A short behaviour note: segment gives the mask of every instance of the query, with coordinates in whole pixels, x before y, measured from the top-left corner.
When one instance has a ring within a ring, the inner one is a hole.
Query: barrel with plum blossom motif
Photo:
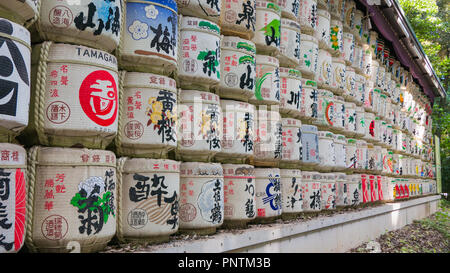
[[[178,67],[178,25],[177,5],[175,0],[158,0],[150,1],[131,0],[126,2],[126,17],[122,42],[119,51],[120,68],[132,71],[150,72],[170,76],[174,75]],[[184,48],[189,45],[183,41]],[[195,41],[186,41],[190,43],[195,43]]]

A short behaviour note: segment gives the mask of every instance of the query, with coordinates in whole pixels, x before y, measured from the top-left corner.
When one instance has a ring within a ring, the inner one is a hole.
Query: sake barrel
[[[356,146],[357,162],[356,169],[361,170],[359,171],[366,170],[367,170],[368,162],[368,158],[367,153],[368,145],[366,141],[358,139],[356,139]]]
[[[28,30],[20,25],[5,19],[0,19],[0,48],[3,48],[0,59],[0,88],[2,99],[0,110],[0,141],[5,142],[13,142],[15,137],[28,125],[30,94],[31,53],[30,42],[30,34]],[[8,1],[8,9],[14,7],[20,12],[25,12],[27,7],[33,4],[28,1],[18,5],[21,1]],[[6,3],[0,3],[0,15],[2,12],[2,6]]]
[[[333,57],[332,60],[332,69],[331,84],[331,88],[335,94],[341,95],[345,92],[346,82],[345,84],[346,76],[346,67],[345,62],[343,58],[337,58]]]
[[[237,1],[227,0],[222,0],[222,5],[219,20],[219,24],[221,27],[222,34],[230,36],[237,36],[249,40],[253,38],[255,33],[256,14],[255,5],[255,0],[241,0]]]
[[[301,72],[295,69],[280,67],[280,89],[281,93],[280,100],[280,113],[284,114],[290,117],[300,118],[301,114],[302,98],[302,91]]]
[[[120,158],[118,161],[118,189],[120,193],[118,197],[118,218],[117,233],[119,240],[129,242],[164,242],[169,240],[169,236],[177,232],[179,227],[179,219],[178,210],[180,191],[180,163],[176,161],[163,159],[131,158]]]
[[[179,230],[183,233],[193,233],[198,235],[211,234],[215,233],[216,228],[223,224],[224,216],[224,179],[222,165],[217,163],[184,162],[180,164],[180,194],[179,217]]]
[[[388,175],[393,174],[394,168],[393,152],[384,148],[382,148],[383,166],[383,168],[382,173]]]
[[[272,222],[281,215],[282,211],[282,193],[280,175],[280,169],[276,168],[255,168],[255,180],[256,202],[257,215],[255,220],[258,222]]]
[[[370,173],[374,173],[376,170],[376,163],[378,159],[377,152],[373,144],[369,143],[367,145],[367,160],[368,158],[367,171]]]
[[[377,87],[377,83],[379,75],[378,72],[379,66],[379,62],[376,60],[372,60],[371,66],[371,70],[370,79],[374,84],[376,88]]]
[[[372,54],[370,50],[371,49],[365,49],[364,51],[363,49],[362,60],[362,73],[367,77],[371,75],[372,67],[371,69],[372,61]]]
[[[353,61],[354,55],[355,41],[354,36],[352,33],[348,32],[344,32],[343,35],[343,52],[342,56],[348,66],[352,66],[351,65]]]
[[[256,82],[256,74],[255,70],[256,66],[255,59],[256,49],[253,42],[238,37],[230,36],[223,36],[221,43],[221,55],[222,63],[220,67],[221,77],[219,87],[218,86],[220,98],[225,98],[246,101],[254,94]]]
[[[352,175],[347,175],[348,186],[349,198],[349,205],[352,206],[358,206],[362,201],[362,191],[360,175],[358,174],[354,174]]]
[[[377,143],[379,143],[381,139],[383,129],[382,122],[383,122],[379,116],[377,116],[375,117],[374,128],[374,136],[372,140],[372,142]]]
[[[177,111],[177,92],[175,80],[164,76],[149,73],[131,72],[126,72],[121,76],[124,77],[121,94],[122,104],[119,113],[119,126],[117,135],[115,139],[115,144],[118,155],[137,157],[167,158],[167,152],[177,147],[177,133],[175,128]]]
[[[304,194],[303,205],[303,212],[317,212],[321,210],[321,184],[322,174],[316,172],[302,171],[302,185],[305,185],[303,190]]]
[[[335,106],[335,118],[334,127],[333,125],[334,130],[332,131],[342,132],[346,129],[345,128],[347,122],[346,117],[345,102],[343,98],[338,96],[335,96],[334,100]]]
[[[333,173],[324,173],[320,175],[322,175],[321,184],[321,206],[322,210],[334,210],[336,207],[336,181],[335,174]]]
[[[29,162],[28,169],[29,189],[27,217],[27,232],[26,243],[29,250],[33,252],[69,252],[72,246],[76,246],[81,253],[96,252],[105,248],[108,242],[112,239],[116,232],[117,198],[116,156],[110,151],[81,148],[67,148],[34,146],[28,151]]]
[[[342,22],[344,21],[345,9],[345,0],[329,0],[330,5],[329,9],[331,16],[332,19],[334,19],[338,20]]]
[[[276,4],[268,1],[256,0],[256,16],[255,29],[256,29],[254,37],[252,39],[256,46],[258,54],[272,54],[277,55],[280,50],[280,43],[281,21],[281,11],[280,7]]]
[[[49,41],[74,44],[95,48],[110,52],[116,49],[119,45],[125,15],[124,8],[124,1],[93,1],[89,0],[69,1],[40,1],[38,8],[39,17],[36,23],[35,28],[37,35],[33,35],[33,43],[44,41]]]
[[[296,218],[303,209],[303,201],[302,182],[302,178],[301,171],[297,169],[280,169],[281,196],[282,200],[282,215],[283,219],[289,219]]]
[[[336,167],[336,157],[334,147],[334,134],[330,132],[326,131],[318,131],[319,153],[319,158],[320,162],[317,168],[322,171],[330,171],[334,168]]]
[[[350,199],[349,184],[347,180],[347,175],[344,173],[334,173],[336,184],[336,200],[335,198],[336,207],[344,207],[350,205]]]
[[[153,1],[148,1],[131,0],[126,2],[126,11],[125,30],[123,36],[122,42],[118,51],[119,55],[119,66],[129,71],[139,71],[156,73],[162,75],[168,75],[173,76],[177,70],[178,66],[177,62],[178,58],[178,26],[177,5],[175,0],[163,1],[159,0]],[[191,46],[188,44],[183,44],[183,46]],[[187,42],[192,42],[188,39]]]
[[[291,166],[296,167],[301,163],[302,144],[301,139],[301,121],[297,119],[289,118],[282,118],[282,155],[280,165],[280,167],[287,168]]]
[[[301,127],[301,135],[302,151],[301,155],[302,161],[302,165],[308,165],[313,166],[319,164],[320,161],[319,156],[319,149],[318,130],[316,126],[312,125],[303,124]]]
[[[252,105],[244,102],[229,100],[221,100],[220,105],[222,110],[223,122],[223,136],[221,141],[222,145],[222,150],[215,155],[215,160],[224,163],[237,163],[245,161],[245,159],[253,155],[254,148],[255,120],[255,107]]]
[[[327,130],[331,130],[335,122],[335,110],[334,96],[332,92],[324,89],[319,89],[318,112],[318,118],[311,123],[318,126],[320,129]]]
[[[280,52],[277,57],[279,60],[280,66],[295,68],[299,65],[300,60],[300,56],[301,36],[300,25],[295,21],[288,19],[282,18],[281,21]]]
[[[369,141],[373,141],[375,138],[375,116],[374,114],[369,112],[366,112],[364,113],[366,125],[365,128],[365,136],[362,138]]]
[[[346,121],[344,130],[343,134],[350,136],[356,136],[357,130],[356,107],[355,103],[349,102],[345,102],[345,115]]]
[[[20,138],[23,143],[32,144],[37,143],[48,146],[59,146],[68,147],[76,145],[81,145],[88,148],[99,148],[103,149],[110,143],[117,133],[119,104],[119,85],[116,58],[111,54],[91,48],[66,44],[55,44],[51,42],[45,42],[34,47],[32,55],[32,81],[37,83],[32,89],[30,105],[34,115],[30,115],[30,124]],[[78,95],[73,95],[74,90]]]
[[[365,77],[361,74],[357,73],[359,74],[355,74],[355,98],[354,96],[355,101],[354,101],[356,105],[361,106],[364,104],[365,96],[366,85],[366,81]]]
[[[380,64],[379,68],[378,66],[377,78],[376,85],[380,90],[384,90],[385,88],[385,67]]]
[[[317,0],[300,0],[300,7],[298,20],[301,26],[302,32],[309,35],[313,35],[317,22]]]
[[[177,154],[177,159],[187,161],[209,161],[218,152],[222,152],[222,143],[221,145],[223,116],[221,108],[219,96],[211,93],[194,90],[181,90],[179,96],[179,108],[178,112],[179,120],[177,125],[180,141],[178,141]]]
[[[374,202],[378,201],[378,184],[375,175],[369,175],[370,191],[370,202]]]
[[[40,1],[30,0],[19,1],[15,0],[7,0],[0,3],[0,17],[17,23],[22,25],[26,24],[27,26],[32,24],[37,19],[38,15],[37,7]]]
[[[356,139],[348,138],[347,137],[347,142],[345,145],[346,157],[345,155],[347,169],[352,169],[352,170],[356,169],[358,161],[357,160],[357,152]]]
[[[179,40],[182,44],[178,61],[179,65],[178,70],[178,83],[180,88],[187,89],[194,89],[206,91],[216,87],[220,82],[220,29],[218,25],[210,21],[194,17],[181,16]]]
[[[2,240],[0,247],[0,253],[16,253],[21,249],[24,243],[26,233],[25,230],[26,214],[27,182],[26,176],[27,160],[27,155],[25,149],[21,146],[15,144],[5,143],[1,143],[0,146],[2,153],[2,157],[0,158],[1,170],[0,174],[1,176],[0,195],[1,199],[1,221],[0,232]]]
[[[355,1],[351,0],[345,0],[345,10],[344,25],[344,29],[345,27],[346,31],[353,32],[353,30],[355,27],[355,23],[354,19],[355,15],[356,5]]]
[[[176,0],[177,4],[180,14],[185,16],[189,16],[201,18],[215,23],[219,23],[219,18],[221,14],[222,0],[207,1],[207,0],[194,1],[190,1]]]
[[[346,100],[352,101],[356,101],[356,92],[357,94],[356,86],[355,69],[352,67],[347,66],[346,68],[345,79],[345,86],[343,96]]]
[[[356,107],[356,133],[355,135],[359,137],[364,137],[367,124],[366,123],[365,116],[365,112],[363,107]]]
[[[256,120],[256,137],[254,143],[254,166],[276,166],[282,158],[282,120],[277,108],[273,106],[269,108],[265,105],[261,105],[256,108],[257,117]]]
[[[285,18],[293,20],[297,20],[299,15],[300,5],[300,0],[278,0],[277,3],[279,7],[280,5],[281,11],[281,15],[284,19]]]
[[[301,114],[300,118],[305,121],[313,120],[318,118],[318,109],[319,93],[317,88],[317,84],[315,81],[302,78],[301,83],[302,81],[302,91],[301,110]]]
[[[382,66],[384,62],[384,47],[385,49],[384,43],[384,39],[380,37],[378,37],[376,41],[376,59],[380,62],[380,66]]]
[[[277,58],[265,55],[256,55],[256,72],[255,91],[253,95],[249,100],[252,104],[267,104],[265,105],[279,104],[280,100],[280,81],[279,62]]]
[[[236,227],[246,227],[247,223],[256,218],[256,200],[255,193],[256,195],[254,167],[250,165],[242,164],[224,164],[222,165],[224,177],[224,218],[223,227],[231,228]]]
[[[312,36],[302,33],[301,37],[300,56],[300,62],[299,69],[302,73],[303,76],[309,79],[314,79],[318,64],[317,65],[318,59],[318,55],[319,51],[318,40]]]
[[[364,15],[362,11],[358,9],[355,8],[354,15],[354,26],[353,33],[358,40],[361,40],[362,36],[363,26],[363,19]]]
[[[332,56],[338,57],[342,55],[344,51],[343,50],[343,26],[342,21],[338,20],[332,18],[330,21],[330,43]],[[331,15],[333,18],[333,11],[331,11]]]
[[[331,17],[329,12],[325,9],[318,9],[317,12],[317,23],[314,35],[316,39],[317,39],[319,44],[319,48],[327,50],[331,52],[331,48],[330,27],[330,23]]]
[[[367,203],[371,202],[371,197],[370,184],[369,175],[367,174],[362,174],[360,175],[361,183],[361,198],[362,196],[361,202],[363,203]]]
[[[380,106],[380,102],[381,90],[377,88],[375,88],[373,89],[372,104],[372,108],[370,109],[372,113],[378,114]]]
[[[378,187],[378,200],[381,201],[386,201],[387,199],[388,192],[387,185],[387,181],[386,177],[379,175],[377,175],[376,178],[377,183]]]
[[[344,170],[347,168],[346,161],[346,148],[347,138],[343,135],[334,134],[334,152],[336,160],[336,164],[335,165],[334,170]]]
[[[315,75],[315,79],[317,83],[320,88],[331,89],[332,79],[332,59],[331,54],[327,51],[323,49],[319,49],[318,59],[317,64],[318,65],[317,70]]]
[[[369,30],[369,38],[368,43],[369,41],[369,47],[372,57],[373,61],[374,60],[376,59],[376,55],[378,34],[376,31],[371,30],[370,32]]]

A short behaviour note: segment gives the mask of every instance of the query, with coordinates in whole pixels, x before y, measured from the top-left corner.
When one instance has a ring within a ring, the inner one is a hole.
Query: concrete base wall
[[[396,203],[390,203],[353,212],[349,212],[327,216],[322,216],[306,221],[296,221],[292,223],[263,225],[257,228],[251,228],[234,232],[221,232],[214,235],[196,240],[172,242],[149,250],[144,252],[176,252],[180,253],[187,252],[207,253],[228,252],[267,252],[271,253],[296,252],[345,252],[363,243],[374,239],[388,231],[399,229],[415,220],[424,218],[436,212],[438,207],[440,195],[434,195]]]

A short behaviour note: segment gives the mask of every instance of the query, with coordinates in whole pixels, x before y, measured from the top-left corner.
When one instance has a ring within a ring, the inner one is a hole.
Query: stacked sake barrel
[[[27,154],[25,148],[15,139],[29,124],[29,109],[31,82],[31,36],[27,27],[34,22],[37,16],[37,5],[31,1],[1,1],[0,6],[0,47],[1,51],[0,62],[0,85],[1,95],[0,116],[0,131],[1,161],[0,174],[1,178],[0,191],[0,253],[18,252],[23,247],[26,234],[26,222],[28,218],[26,214],[27,186]]]
[[[7,250],[19,250],[24,232],[28,250],[35,252],[67,252],[72,251],[92,252],[103,249],[116,232],[117,198],[116,182],[116,158],[114,153],[105,149],[117,133],[119,106],[119,77],[117,60],[113,53],[119,45],[121,35],[123,14],[123,1],[108,2],[103,5],[106,12],[97,9],[97,4],[84,1],[61,3],[57,1],[3,1],[0,5],[0,16],[13,20],[1,19],[1,44],[11,52],[3,56],[2,85],[5,90],[4,101],[2,113],[8,117],[2,127],[4,142],[18,141],[28,148],[28,156],[23,148],[10,144],[3,146],[5,155],[2,159],[5,179],[11,180],[15,174],[15,187],[10,188],[9,195],[16,196],[16,211],[9,212],[14,203],[8,202],[8,215],[16,218],[17,223],[12,222],[2,226],[8,228],[4,242]],[[14,245],[10,243],[11,235],[15,236]],[[27,30],[11,21],[27,26]],[[25,179],[28,183],[25,192]]]

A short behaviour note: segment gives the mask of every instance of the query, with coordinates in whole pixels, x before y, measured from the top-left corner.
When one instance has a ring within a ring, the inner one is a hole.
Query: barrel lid
[[[291,178],[293,177],[297,177],[301,178],[302,176],[302,172],[298,169],[280,169],[280,172],[281,178],[287,177]]]
[[[255,169],[254,167],[254,173],[256,178],[266,178],[271,177],[275,178],[275,177],[279,178],[280,176],[280,169],[278,168],[260,168],[256,167]]]
[[[296,79],[301,80],[302,75],[300,71],[296,69],[283,67],[281,67],[279,68],[280,72],[280,78],[283,78],[287,77]]]
[[[52,43],[50,47],[47,62],[72,63],[80,63],[88,65],[99,65],[114,71],[117,71],[117,60],[115,56],[111,54],[104,51],[88,47],[77,45],[66,44],[60,43]]]
[[[318,132],[319,138],[325,138],[333,140],[334,138],[334,134],[332,132],[326,131],[320,131]]]
[[[131,158],[126,160],[124,164],[123,169],[125,173],[133,173],[140,172],[138,173],[153,172],[165,172],[180,173],[180,162],[172,160],[166,159],[160,159],[138,158]]]
[[[258,54],[256,56],[256,65],[270,65],[274,66],[279,67],[279,60],[275,57],[270,56],[266,55],[262,55]]]
[[[334,139],[336,143],[345,144],[347,142],[347,138],[343,135],[335,134]]]
[[[260,8],[268,9],[276,13],[280,16],[281,16],[281,8],[276,4],[268,1],[256,0],[256,9],[262,9]]]
[[[292,28],[299,32],[300,32],[300,24],[293,20],[285,18],[282,18],[281,21],[281,27],[287,27]]]
[[[334,173],[336,179],[339,180],[347,180],[347,175],[344,173]]]
[[[180,31],[189,30],[195,30],[204,31],[211,34],[218,36],[220,36],[220,29],[219,25],[215,23],[205,19],[194,17],[186,16],[182,16],[181,19],[181,26]]]
[[[24,27],[23,26],[16,23],[3,18],[0,18],[0,38],[7,40],[14,40],[25,46],[29,48],[31,45],[30,36],[30,32]]]
[[[223,175],[223,171],[222,167],[220,163],[214,163],[192,162],[182,162],[180,165],[180,177],[187,176],[218,176],[222,177]]]
[[[228,49],[237,50],[246,54],[248,54],[254,57],[256,54],[256,49],[255,45],[252,41],[240,38],[241,37],[231,36],[223,36],[221,42],[221,49]]]
[[[316,81],[302,78],[301,81],[302,82],[302,86],[303,88],[306,87],[316,88],[317,87],[317,83]]]
[[[311,42],[316,44],[318,43],[318,39],[313,36],[306,34],[302,33],[301,36],[301,41],[302,43],[306,41]]]
[[[302,179],[304,180],[308,180],[312,179],[314,180],[318,180],[321,179],[321,174],[318,172],[302,171]],[[317,182],[319,181],[315,181]]]
[[[196,102],[196,101],[204,103],[215,104],[219,104],[220,100],[219,96],[215,94],[208,92],[193,90],[181,90],[179,95],[180,99],[180,103]]]
[[[292,118],[282,118],[282,124],[283,128],[286,127],[293,127],[300,128],[302,124],[300,120]]]
[[[228,175],[229,176],[235,176],[250,177],[254,178],[255,177],[254,170],[254,166],[246,164],[222,164],[223,172],[223,173],[226,179]]]
[[[302,134],[303,133],[310,133],[317,134],[318,130],[317,126],[305,124],[304,123],[301,127]]]
[[[105,166],[116,167],[116,157],[114,153],[110,151],[104,150],[91,149],[83,148],[73,148],[51,147],[38,147],[37,160],[37,165],[64,166],[72,166],[76,165],[91,166]]]
[[[26,151],[22,146],[14,144],[8,143],[0,143],[0,151],[2,151],[2,155],[0,158],[0,168],[18,167],[20,166],[25,167],[27,162],[27,155]]]
[[[126,2],[145,2],[149,4],[151,4],[153,3],[158,5],[167,6],[171,9],[173,9],[177,14],[177,2],[174,0],[156,0],[158,1],[152,0],[129,0]]]
[[[250,112],[253,114],[255,110],[255,106],[249,103],[239,101],[223,99],[220,99],[220,105],[223,112],[232,111],[236,112],[240,112],[244,111],[246,112]]]
[[[175,80],[169,77],[164,76],[150,73],[132,72],[126,72],[123,85],[125,88],[130,87],[141,87],[166,90],[177,93],[176,82]]]

